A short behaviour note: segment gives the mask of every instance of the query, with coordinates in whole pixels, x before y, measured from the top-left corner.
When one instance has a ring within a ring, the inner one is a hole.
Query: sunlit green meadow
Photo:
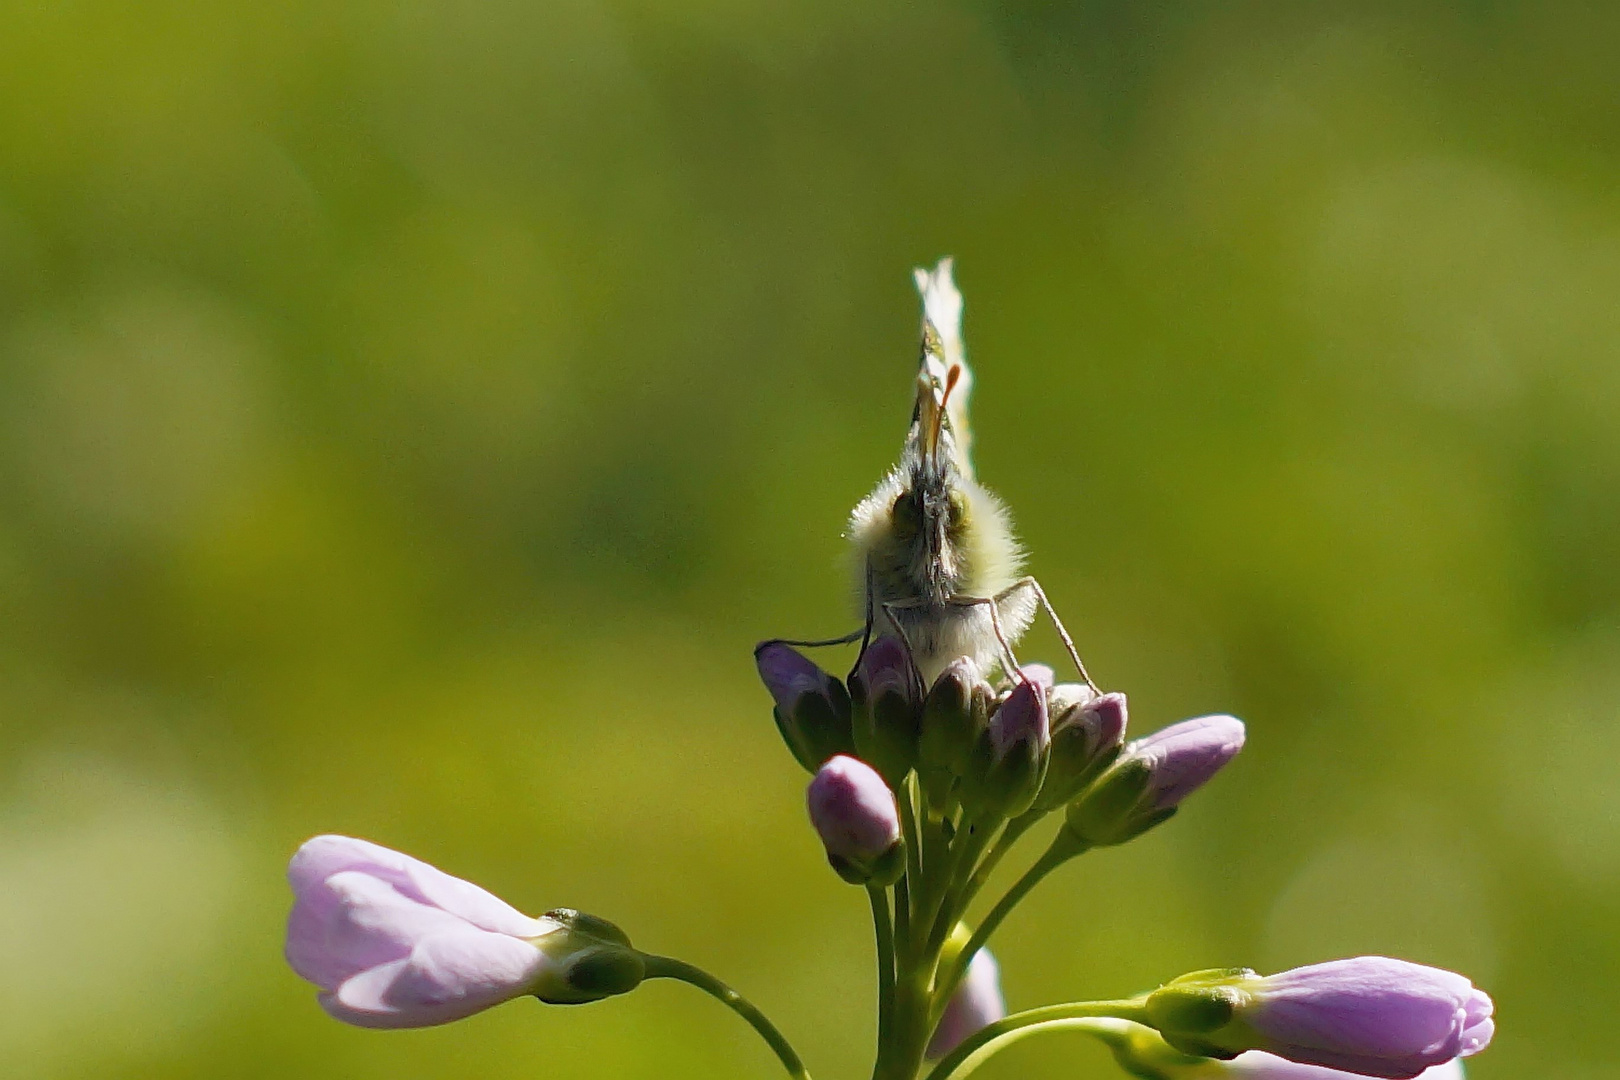
[[[1103,685],[1128,691],[1137,733],[1201,712],[1232,711],[1250,725],[1245,753],[1160,832],[1064,868],[1009,921],[994,943],[1012,1007],[1135,991],[1196,967],[1269,968],[1370,951],[1461,969],[1497,998],[1500,1032],[1474,1080],[1620,1078],[1612,1042],[1620,985],[1620,12],[1576,4],[949,3],[315,2],[123,5],[93,0],[0,10],[0,1076],[23,1078],[761,1077],[777,1067],[746,1027],[689,988],[663,982],[591,1007],[515,1003],[442,1030],[377,1034],[333,1023],[280,958],[287,855],[315,832],[349,832],[418,854],[535,912],[566,904],[619,921],[642,947],[704,964],[755,998],[799,1045],[818,1080],[856,1080],[871,1067],[874,985],[866,898],[834,877],[803,819],[803,774],[778,741],[749,654],[760,637],[838,635],[853,626],[841,530],[848,509],[899,451],[918,326],[909,268],[954,253],[966,301],[980,475],[1011,503],[1038,574]],[[1023,1042],[980,1075],[1085,1080],[1121,1074],[1078,1035]],[[1024,653],[1055,660],[1056,638],[1040,630]]]

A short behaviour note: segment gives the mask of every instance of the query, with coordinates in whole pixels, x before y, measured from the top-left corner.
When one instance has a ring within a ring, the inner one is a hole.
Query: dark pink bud
[[[824,764],[808,786],[807,807],[811,821],[824,845],[831,863],[844,879],[859,883],[889,884],[875,879],[886,876],[901,849],[901,828],[895,796],[882,777],[863,761],[847,756],[836,756]]]
[[[774,715],[780,734],[798,762],[813,774],[831,756],[853,752],[850,697],[842,683],[791,647],[781,642],[766,642],[756,648],[755,658],[760,677],[775,701]]]
[[[860,657],[850,682],[854,713],[852,727],[854,748],[861,758],[870,763],[891,785],[898,786],[915,764],[922,720],[923,689],[909,653],[899,639],[883,636],[871,641]]]

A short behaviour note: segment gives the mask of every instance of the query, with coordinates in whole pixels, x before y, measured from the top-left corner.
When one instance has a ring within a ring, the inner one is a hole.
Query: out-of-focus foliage
[[[441,1031],[378,1035],[333,1024],[279,959],[285,856],[312,832],[349,831],[418,854],[534,910],[567,903],[619,921],[644,946],[711,966],[773,1013],[824,1080],[863,1075],[874,1027],[865,900],[825,868],[801,809],[804,777],[777,741],[748,654],[756,638],[848,630],[841,520],[900,446],[916,345],[910,266],[953,252],[966,296],[982,476],[1011,501],[1038,573],[1104,684],[1129,691],[1137,733],[1201,711],[1234,711],[1251,725],[1245,755],[1161,833],[1068,867],[1011,920],[996,943],[1011,1006],[1135,990],[1193,968],[1245,963],[1268,969],[1369,950],[1462,969],[1498,998],[1501,1033],[1474,1078],[1611,1078],[1620,950],[1620,264],[1620,11],[1582,4],[940,3],[347,2],[114,4],[10,4],[0,22],[0,1069],[7,1077],[754,1077],[776,1067],[746,1027],[688,989],[664,983],[585,1009],[518,1003]],[[1078,1036],[1026,1042],[983,1075],[1087,1078],[1118,1075]],[[1025,652],[1056,658],[1047,630]]]

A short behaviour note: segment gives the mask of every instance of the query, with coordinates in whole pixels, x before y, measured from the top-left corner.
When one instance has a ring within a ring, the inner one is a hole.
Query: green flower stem
[[[907,914],[903,917],[897,912],[896,921],[902,925],[898,945],[899,952],[909,963],[914,957],[915,943],[912,939],[912,916],[919,916],[924,887],[921,832],[915,802],[913,777],[909,774],[895,794],[905,840],[907,869],[903,880],[907,887],[902,891],[907,900]]]
[[[642,954],[647,978],[667,978],[685,982],[711,995],[745,1019],[762,1037],[775,1053],[793,1080],[811,1080],[810,1075],[789,1042],[759,1009],[733,989],[714,976],[695,966],[670,957]]]
[[[897,980],[901,977],[901,973],[909,965],[907,944],[910,939],[910,887],[908,877],[903,876],[895,883],[894,916],[894,945],[896,976]]]
[[[925,955],[937,956],[965,911],[970,894],[965,896],[978,861],[995,836],[998,822],[994,819],[974,822],[964,821],[962,831],[958,833],[952,846],[951,859],[938,902],[930,913],[932,926],[925,950]]]
[[[963,913],[982,888],[1000,862],[1024,833],[1045,816],[1044,812],[1032,810],[1008,823],[1000,838],[974,872],[963,892],[959,902]]]
[[[1087,850],[1086,845],[1065,828],[1054,838],[1047,850],[1009,890],[987,915],[953,963],[945,979],[938,981],[935,993],[934,1016],[941,1012],[977,951],[983,946],[1005,918],[1028,893],[1055,868]]]
[[[879,973],[878,1045],[879,1053],[873,1076],[878,1076],[884,1061],[884,1055],[892,1037],[895,1002],[895,962],[894,937],[887,890],[868,886],[874,922]]]
[[[1104,1017],[1146,1022],[1146,1011],[1141,998],[1128,1000],[1061,1004],[1016,1013],[987,1026],[967,1039],[940,1061],[925,1080],[957,1080],[968,1075],[993,1054],[1023,1038],[1043,1032],[1083,1027],[1082,1020]]]

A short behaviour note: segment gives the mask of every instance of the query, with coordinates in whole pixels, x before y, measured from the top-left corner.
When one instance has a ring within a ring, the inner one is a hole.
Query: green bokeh
[[[1138,733],[1198,712],[1231,711],[1250,723],[1248,750],[1169,827],[1063,870],[1010,921],[995,944],[1012,1006],[1135,990],[1197,967],[1277,967],[1371,950],[1464,969],[1497,997],[1501,1034],[1470,1071],[1475,1080],[1620,1078],[1612,1049],[1620,943],[1620,237],[1620,12],[1582,4],[945,3],[495,2],[86,3],[10,4],[0,21],[0,1070],[6,1077],[756,1077],[775,1067],[748,1030],[690,989],[663,983],[584,1009],[518,1003],[444,1030],[380,1035],[333,1024],[279,959],[285,857],[308,834],[347,831],[419,854],[534,911],[565,904],[614,918],[644,947],[702,963],[751,994],[799,1044],[820,1080],[864,1076],[874,1027],[867,907],[826,868],[802,816],[803,776],[777,741],[748,657],[756,638],[841,633],[851,624],[840,531],[845,513],[899,450],[916,341],[909,267],[951,252],[967,298],[980,472],[1013,506],[1039,575],[1102,683],[1129,691]],[[1077,1079],[1118,1075],[1099,1049],[1072,1035],[1025,1043],[980,1075]]]

